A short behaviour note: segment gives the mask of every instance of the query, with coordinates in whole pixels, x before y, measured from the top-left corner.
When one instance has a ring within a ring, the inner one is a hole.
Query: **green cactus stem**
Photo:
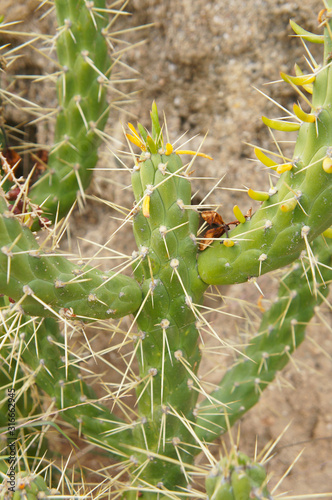
[[[122,317],[137,310],[141,302],[142,293],[138,284],[131,278],[123,275],[110,272],[101,273],[98,269],[87,266],[82,267],[76,265],[61,255],[54,252],[48,253],[40,248],[29,228],[20,223],[11,211],[5,198],[0,196],[0,293],[7,295],[19,303],[25,313],[34,316],[52,316],[83,319],[87,321],[97,319],[102,319]]]
[[[267,474],[264,467],[259,463],[253,461],[243,453],[232,450],[229,455],[222,458],[213,468],[207,476],[205,482],[206,490],[209,500],[270,500],[271,497],[266,486],[267,480]]]
[[[56,38],[57,55],[61,70],[57,86],[59,109],[56,122],[54,145],[50,152],[46,171],[32,188],[29,195],[34,203],[43,207],[45,216],[54,221],[55,217],[61,218],[66,215],[76,200],[80,191],[82,195],[89,184],[98,158],[97,151],[101,141],[101,133],[108,119],[109,107],[106,97],[112,63],[108,53],[107,30],[109,22],[105,0],[96,0],[89,2],[82,0],[55,0],[58,25],[58,34]]]
[[[263,315],[260,327],[256,335],[250,340],[250,344],[244,351],[244,356],[239,358],[234,366],[229,368],[216,390],[212,393],[214,404],[207,400],[200,403],[197,409],[197,424],[195,430],[200,439],[208,441],[214,440],[219,434],[227,430],[226,412],[229,424],[233,425],[247,411],[257,403],[263,390],[273,381],[276,375],[288,362],[292,353],[304,339],[306,326],[314,314],[316,308],[328,294],[328,285],[332,279],[332,240],[320,237],[312,243],[314,257],[319,268],[313,277],[309,259],[295,262],[292,270],[286,273],[280,284],[278,298]],[[303,274],[306,268],[307,278]],[[220,407],[216,404],[220,400]]]
[[[48,487],[41,475],[26,473],[20,473],[14,478],[15,486],[12,485],[12,478],[6,478],[0,486],[0,500],[34,500],[45,499],[45,500],[53,498],[61,494],[58,490]]]
[[[141,135],[130,125],[132,134],[127,137],[142,149],[142,155],[135,163],[132,175],[132,183],[135,196],[135,214],[133,218],[133,228],[141,261],[135,265],[135,277],[141,285],[143,293],[142,308],[137,318],[139,331],[136,344],[142,354],[138,357],[141,382],[137,390],[139,415],[145,422],[144,429],[138,427],[133,431],[138,446],[149,451],[145,454],[137,454],[137,463],[144,463],[151,454],[161,453],[167,459],[153,458],[139,477],[150,484],[170,488],[186,484],[187,478],[181,469],[179,459],[187,463],[192,460],[190,445],[194,440],[176,412],[192,421],[192,412],[198,396],[196,377],[200,359],[200,354],[197,343],[198,333],[196,322],[198,318],[197,307],[207,286],[199,279],[196,261],[197,245],[195,236],[198,228],[199,216],[191,207],[191,185],[178,154],[174,153],[170,144],[164,144],[156,105],[152,104],[152,132],[150,136],[139,123]],[[165,434],[160,436],[160,424],[165,420]]]
[[[248,218],[229,233],[229,238],[214,242],[210,247],[200,253],[198,260],[198,268],[201,279],[208,284],[231,284],[245,281],[286,265],[294,261],[307,246],[314,239],[332,224],[332,171],[331,167],[332,145],[331,83],[332,75],[330,60],[331,41],[330,37],[332,22],[327,16],[324,38],[325,48],[324,68],[317,67],[312,75],[305,80],[282,74],[283,79],[297,89],[302,85],[308,85],[308,81],[312,82],[312,101],[310,114],[305,113],[298,105],[294,105],[295,124],[300,128],[292,161],[278,165],[260,151],[257,156],[268,166],[281,173],[278,183],[266,193],[249,190],[249,195],[253,198],[264,202],[252,217]],[[283,130],[290,129],[288,123],[264,119],[265,123],[272,128]]]
[[[82,378],[77,362],[66,350],[64,338],[61,336],[57,322],[52,318],[46,318],[39,320],[11,312],[9,306],[0,310],[0,320],[2,320],[2,335],[1,364],[22,370],[23,366],[29,377],[33,376],[36,386],[50,397],[55,404],[54,411],[60,411],[62,418],[78,430],[80,434],[97,445],[107,449],[109,455],[120,460],[128,457],[119,444],[118,432],[121,432],[121,444],[132,442],[132,432],[129,426],[117,416],[112,413],[107,406],[98,403],[98,399],[92,388],[88,386]],[[17,337],[19,332],[20,341],[16,349],[9,352],[6,348]],[[13,385],[17,392],[22,382]],[[2,403],[6,406],[6,397]],[[26,414],[25,418],[31,415]]]

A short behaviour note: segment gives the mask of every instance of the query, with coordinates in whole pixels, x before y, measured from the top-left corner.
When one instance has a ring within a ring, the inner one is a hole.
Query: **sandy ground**
[[[214,0],[132,0],[127,8],[131,15],[121,18],[115,30],[153,23],[149,28],[128,33],[125,39],[137,45],[130,51],[124,53],[121,60],[133,69],[128,75],[138,81],[124,84],[121,88],[127,92],[139,91],[134,100],[123,109],[114,109],[107,130],[113,137],[123,142],[122,127],[128,119],[148,125],[152,100],[156,100],[159,108],[165,112],[171,142],[186,133],[186,138],[195,137],[185,148],[197,149],[208,131],[202,150],[214,157],[213,162],[199,158],[195,164],[195,177],[218,178],[226,174],[220,186],[241,188],[248,185],[261,190],[268,185],[268,177],[258,164],[250,161],[255,157],[249,143],[270,149],[273,142],[261,120],[262,113],[274,118],[283,114],[253,87],[259,89],[289,109],[297,99],[293,90],[285,84],[265,86],[266,82],[280,80],[279,71],[291,72],[295,61],[306,70],[305,51],[300,41],[291,35],[288,19],[292,18],[306,29],[317,30],[317,14],[323,5],[319,0],[296,0],[288,2],[279,0]],[[276,448],[269,470],[273,475],[270,483],[275,484],[300,451],[304,451],[299,461],[278,490],[294,495],[332,492],[332,371],[331,366],[332,344],[330,332],[322,327],[322,319],[317,318],[308,330],[309,338],[298,350],[293,361],[280,375],[279,382],[266,390],[259,403],[241,422],[241,449],[253,456],[256,437],[259,449],[278,436],[290,422],[290,427]],[[90,200],[84,214],[75,213],[71,227],[73,247],[76,236],[102,244],[118,225],[113,212]],[[20,19],[25,21],[18,29],[22,31],[38,29],[49,34],[54,28],[53,16],[48,16],[38,25],[34,1],[0,0],[0,12],[6,13],[6,21]],[[130,207],[132,203],[131,191],[124,188],[130,183],[128,174],[116,174],[116,184],[109,173],[99,172],[89,194],[101,194],[110,201]],[[214,190],[209,199],[210,203],[218,204],[224,219],[233,219],[232,208],[236,202],[245,212],[251,204],[241,191]],[[51,82],[41,82],[38,89],[22,80],[15,88],[46,107],[55,105]],[[43,57],[36,52],[16,63],[19,72],[41,74],[45,65]],[[252,284],[221,290],[225,295],[245,297],[256,305],[259,294]],[[193,190],[198,192],[195,200],[200,201],[212,187],[216,180],[193,180]],[[135,247],[131,234],[127,231],[116,239],[116,247],[128,253]],[[34,132],[41,143],[51,143],[52,124],[46,127],[39,125]],[[222,337],[232,339],[232,326],[225,321],[225,326],[219,330]],[[80,245],[83,254],[93,255],[94,247],[81,240]],[[272,285],[271,278],[263,278],[260,285],[267,294]],[[12,109],[8,118],[15,123],[21,122],[18,110]],[[18,38],[9,35],[1,41],[17,44]],[[292,144],[283,144],[283,151],[291,155]],[[313,46],[312,51],[319,62],[320,47]],[[331,317],[324,311],[324,320],[331,326]],[[120,95],[113,91],[113,99],[118,99]],[[125,44],[116,44],[119,49],[125,48]],[[117,161],[107,159],[114,167]],[[104,167],[105,156],[99,164]]]

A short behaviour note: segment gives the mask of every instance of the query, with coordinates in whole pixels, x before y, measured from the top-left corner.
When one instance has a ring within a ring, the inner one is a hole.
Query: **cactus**
[[[79,267],[60,255],[45,254],[40,248],[29,229],[25,226],[21,226],[18,220],[13,217],[4,199],[2,199],[0,208],[1,214],[1,247],[0,268],[1,292],[15,300],[19,300],[25,313],[35,316],[46,316],[45,310],[52,316],[71,315],[75,317],[85,317],[88,310],[91,319],[98,318],[122,317],[135,311],[139,306],[141,299],[141,291],[135,281],[128,277],[114,273],[103,273],[89,266]]]
[[[55,3],[59,30],[56,46],[61,72],[57,86],[59,111],[56,122],[54,145],[49,154],[46,171],[33,186],[30,193],[31,199],[38,205],[43,205],[43,210],[47,217],[53,220],[57,217],[62,218],[76,201],[78,192],[84,199],[84,192],[88,186],[98,158],[97,153],[101,140],[101,134],[108,118],[109,108],[106,96],[112,64],[109,54],[107,40],[107,28],[109,21],[104,0],[96,0],[92,3],[72,1]]]
[[[5,390],[13,378],[13,386],[46,393],[64,421],[81,436],[120,462],[131,483],[115,478],[112,484],[114,496],[128,499],[180,498],[182,494],[190,495],[190,483],[194,480],[196,455],[202,451],[209,457],[207,444],[220,435],[258,401],[260,394],[272,381],[304,338],[306,327],[317,307],[327,296],[328,284],[332,277],[330,227],[332,223],[331,192],[329,61],[332,43],[330,13],[332,6],[323,14],[325,53],[323,67],[311,75],[281,76],[295,88],[301,86],[313,94],[310,114],[294,105],[295,122],[262,119],[269,127],[284,130],[299,130],[293,160],[278,165],[260,149],[255,150],[257,158],[281,176],[269,193],[249,190],[248,195],[263,203],[256,213],[245,215],[235,206],[236,228],[231,230],[214,211],[202,216],[218,228],[211,228],[199,245],[199,213],[191,202],[190,164],[184,166],[180,155],[187,154],[209,158],[205,153],[174,149],[165,137],[168,132],[160,125],[156,103],[152,104],[150,132],[139,123],[136,128],[129,123],[128,143],[140,149],[139,155],[132,153],[133,165],[131,180],[134,196],[134,206],[126,220],[131,220],[137,247],[122,270],[103,272],[89,265],[78,265],[58,250],[57,224],[53,230],[45,217],[54,222],[68,213],[79,190],[83,196],[96,161],[101,132],[108,115],[106,91],[111,62],[107,52],[107,10],[104,1],[55,0],[59,30],[56,42],[60,68],[58,83],[59,112],[56,124],[55,143],[50,153],[46,171],[32,187],[17,178],[4,148],[2,159],[3,176],[0,181],[0,234],[1,354],[4,368],[1,373],[5,386],[1,390],[1,401],[6,402]],[[281,279],[278,299],[262,317],[261,326],[210,395],[199,377],[201,354],[199,339],[204,327],[215,333],[203,314],[204,293],[209,285],[238,283],[293,263]],[[130,343],[132,348],[120,383],[106,394],[113,407],[102,402],[82,374],[90,357],[103,358],[103,353],[86,352],[87,336],[76,350],[72,347],[70,335],[81,335],[85,324],[91,324],[112,339],[117,333],[123,335],[122,343],[112,345],[111,351]],[[207,475],[205,469],[199,473],[206,478],[206,491],[210,499],[270,498],[264,469],[237,451]],[[34,499],[49,494],[36,477],[26,483],[25,491],[12,494]],[[22,421],[42,410],[38,404],[33,408],[20,403]],[[34,233],[39,221],[48,235],[40,242]],[[127,408],[126,397],[134,391],[137,399],[134,408]],[[135,317],[130,327],[123,331],[121,320],[128,315]],[[293,22],[295,31],[305,37],[312,38]],[[122,272],[130,267],[133,277]],[[219,241],[209,242],[217,233]]]
[[[289,361],[289,357],[305,338],[305,330],[307,325],[314,313],[315,308],[327,297],[328,291],[326,284],[331,281],[331,243],[327,244],[325,238],[321,237],[313,242],[313,251],[316,259],[322,266],[326,266],[323,277],[316,277],[309,273],[308,282],[303,279],[303,269],[299,261],[293,264],[293,269],[282,278],[280,282],[278,297],[268,310],[263,314],[261,324],[257,333],[250,341],[250,345],[244,349],[244,357],[240,359],[228,370],[213,394],[215,401],[220,401],[223,405],[228,404],[229,408],[226,412],[228,421],[232,424],[254,405],[258,402],[261,393],[275,377],[277,372],[281,370]],[[196,432],[199,437],[208,441],[213,439],[214,433],[227,428],[225,415],[221,416],[216,413],[211,416],[211,404],[208,400],[199,405]],[[313,293],[313,286],[317,286],[318,298]],[[224,415],[224,407],[220,406],[220,410]]]
[[[6,481],[0,487],[0,500],[9,500],[10,498],[14,500],[28,499],[29,500],[38,500],[39,498],[43,498],[47,499],[52,497],[60,493],[54,489],[49,489],[41,475],[29,474],[22,473],[17,479],[17,484],[11,487],[10,482]]]
[[[25,347],[16,361],[16,365],[33,370],[35,383],[54,399],[58,408],[67,409],[63,413],[63,418],[74,426],[84,425],[84,433],[92,440],[99,441],[102,432],[111,431],[110,422],[114,422],[114,429],[123,422],[116,416],[110,412],[108,408],[95,402],[98,398],[92,389],[83,381],[74,359],[68,359],[64,362],[67,355],[56,321],[52,318],[46,318],[38,323],[29,317],[19,317],[20,325],[16,327],[17,314],[7,316],[4,320],[9,333],[14,336],[19,332]],[[114,438],[106,438],[104,442],[109,444],[110,449],[115,446]],[[32,345],[36,342],[38,343],[38,350],[46,357],[40,358]],[[13,353],[8,353],[6,364],[10,365],[10,358]],[[122,442],[126,440],[126,432],[122,432]],[[107,425],[102,423],[102,419],[108,419]],[[127,434],[128,442],[131,436],[129,430]]]
[[[206,479],[206,491],[210,500],[235,500],[264,499],[269,500],[271,497],[266,487],[267,475],[265,469],[261,464],[251,461],[249,457],[242,453],[237,453],[235,449],[229,455],[222,458],[209,473]]]
[[[289,264],[297,258],[307,245],[332,224],[332,210],[330,154],[331,123],[329,93],[330,69],[329,62],[331,42],[328,23],[325,30],[325,52],[323,68],[316,67],[311,75],[295,78],[281,73],[282,78],[296,89],[303,96],[300,86],[312,84],[312,100],[310,113],[306,114],[295,103],[292,126],[288,123],[263,118],[264,123],[271,128],[286,131],[299,129],[293,160],[277,164],[257,148],[257,156],[267,167],[281,173],[279,180],[268,192],[260,192],[249,189],[248,194],[252,199],[264,202],[252,217],[243,218],[239,225],[228,234],[234,244],[230,247],[228,239],[223,240],[224,245],[216,241],[198,257],[198,267],[201,278],[208,284],[224,284],[239,283]]]

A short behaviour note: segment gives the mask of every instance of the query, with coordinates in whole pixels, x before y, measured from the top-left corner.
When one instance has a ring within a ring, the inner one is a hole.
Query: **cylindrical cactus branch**
[[[58,33],[56,37],[56,44],[60,73],[57,86],[59,112],[57,116],[54,143],[49,155],[46,171],[32,188],[29,195],[34,203],[42,205],[44,214],[49,219],[61,218],[66,215],[76,200],[79,192],[83,195],[90,182],[94,167],[98,159],[97,151],[101,141],[101,133],[106,123],[110,111],[106,96],[112,64],[108,51],[107,32],[109,18],[105,0],[95,0],[91,2],[83,0],[55,0],[58,25]]]
[[[278,298],[273,303],[270,309],[264,312],[257,335],[250,339],[249,345],[244,351],[243,357],[239,357],[235,365],[229,368],[219,385],[212,394],[214,404],[207,400],[201,402],[197,409],[197,423],[195,430],[200,439],[207,441],[213,440],[219,435],[227,430],[227,425],[231,425],[241,417],[258,402],[262,392],[274,379],[276,375],[288,362],[292,353],[305,338],[305,330],[317,307],[327,297],[329,289],[328,285],[332,279],[332,240],[319,237],[311,244],[313,255],[296,262],[291,271],[287,272],[280,282]],[[219,407],[216,401],[220,401]]]
[[[140,282],[143,292],[142,308],[137,318],[139,332],[137,336],[139,370],[142,381],[137,390],[139,413],[144,426],[136,427],[134,434],[138,444],[142,449],[147,448],[147,454],[138,454],[137,461],[142,464],[149,459],[149,452],[158,453],[168,458],[152,458],[140,476],[151,485],[169,488],[186,484],[187,480],[179,461],[190,462],[192,453],[190,448],[193,438],[181,419],[193,420],[193,411],[197,398],[197,371],[199,366],[200,354],[197,343],[198,333],[196,326],[198,306],[206,286],[198,277],[196,257],[197,251],[196,235],[200,216],[191,208],[191,185],[179,156],[173,152],[170,144],[164,144],[158,117],[157,108],[154,103],[152,111],[152,131],[151,136],[139,125],[141,135],[131,126],[132,135],[128,133],[128,138],[142,149],[142,155],[135,163],[132,175],[132,182],[135,198],[133,222],[134,233],[138,247],[139,264],[135,263],[135,277]],[[164,421],[165,432],[161,434],[160,426]]]
[[[10,499],[15,500],[38,500],[42,498],[46,500],[50,500],[61,493],[58,490],[48,487],[42,476],[32,473],[19,473],[14,481],[15,485],[14,487],[12,478],[5,478],[0,486],[0,500],[6,500]]]
[[[13,430],[15,426],[9,427],[7,426],[15,420],[16,427],[30,419],[39,418],[43,410],[40,397],[40,393],[33,377],[29,366],[24,363],[21,358],[18,363],[14,354],[23,345],[14,336],[10,334],[5,321],[6,311],[9,305],[8,299],[0,296],[0,410],[0,442],[4,442],[6,439],[5,433],[8,432],[11,438],[18,430]],[[42,456],[47,450],[47,440],[45,436],[40,440],[36,440],[31,435],[31,428],[20,428],[20,440],[29,450],[29,455],[26,459],[26,464],[33,466],[33,462],[36,456]],[[3,454],[6,450],[2,450],[2,455],[0,461],[0,477],[8,472],[9,467],[9,463],[5,462],[5,458]],[[13,420],[9,422],[8,418]]]
[[[306,113],[295,103],[293,117],[296,121],[288,122],[262,118],[269,127],[280,130],[299,130],[298,136],[292,161],[284,157],[279,165],[257,148],[256,152],[259,159],[268,167],[281,174],[277,184],[267,192],[249,190],[248,194],[254,199],[263,201],[262,205],[252,217],[244,217],[238,226],[229,233],[229,239],[215,242],[198,256],[199,274],[203,281],[209,284],[230,284],[242,282],[291,263],[307,245],[332,224],[332,124],[331,99],[332,71],[330,63],[331,38],[332,22],[326,12],[324,33],[325,53],[324,66],[315,68],[312,74],[293,77],[281,73],[282,78],[303,96],[302,87],[313,94],[310,113]],[[305,101],[310,102],[306,96]]]
[[[65,340],[60,333],[57,321],[52,318],[37,319],[11,312],[9,307],[2,309],[0,319],[0,337],[2,344],[0,360],[4,371],[6,366],[11,366],[11,372],[19,369],[19,374],[25,373],[27,378],[33,379],[38,389],[44,391],[51,399],[54,405],[54,412],[60,412],[63,419],[77,429],[80,435],[98,445],[106,448],[109,454],[119,460],[128,458],[119,445],[119,432],[122,444],[132,442],[132,432],[129,425],[113,414],[107,406],[98,403],[98,398],[92,388],[86,384],[81,375],[77,360],[70,353]],[[29,412],[21,417],[25,419],[29,418],[33,421],[37,417]],[[22,383],[15,384],[12,379],[10,387],[18,390]],[[2,402],[7,404],[5,396]],[[31,408],[33,401],[29,401]],[[20,378],[16,373],[16,379]],[[12,350],[8,348],[11,344]]]
[[[81,319],[87,321],[96,319],[119,318],[136,311],[141,304],[142,292],[136,281],[127,276],[110,272],[103,273],[97,269],[90,266],[79,266],[55,252],[48,252],[40,247],[29,228],[23,225],[8,208],[7,202],[0,192],[0,293],[8,296],[19,304],[25,314],[44,317],[51,316]]]
[[[272,498],[267,488],[267,483],[268,479],[266,471],[263,465],[251,459],[243,453],[238,451],[234,448],[218,462],[207,475],[205,483],[207,495],[210,500],[249,500],[253,499],[260,500],[269,500]]]

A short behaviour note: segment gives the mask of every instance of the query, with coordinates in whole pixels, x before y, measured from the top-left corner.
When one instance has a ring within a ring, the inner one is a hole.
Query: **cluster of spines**
[[[222,458],[214,467],[207,476],[205,483],[207,495],[209,500],[249,500],[253,499],[260,500],[269,500],[272,498],[269,493],[267,487],[267,474],[263,465],[252,460],[246,455],[240,452],[234,450],[230,455]]]
[[[109,113],[109,107],[106,96],[112,66],[107,38],[107,30],[109,25],[108,10],[104,0],[85,1],[79,0],[66,2],[54,0],[59,28],[55,40],[60,71],[57,84],[58,110],[56,117],[54,144],[49,153],[47,164],[44,164],[45,171],[30,190],[30,196],[37,205],[41,205],[47,218],[53,221],[66,215],[75,202],[78,196],[84,197],[84,192],[89,184],[98,158],[97,152]]]
[[[122,444],[129,443],[132,438],[131,430],[120,418],[116,416],[104,405],[100,404],[94,391],[83,379],[77,362],[71,354],[67,345],[67,339],[62,337],[56,320],[49,318],[37,320],[11,312],[7,305],[3,306],[0,315],[2,322],[0,331],[4,339],[9,338],[3,344],[1,351],[2,362],[4,366],[11,366],[11,371],[16,372],[16,379],[20,381],[14,384],[17,394],[25,379],[24,372],[29,373],[29,379],[34,381],[39,390],[43,390],[51,399],[55,411],[60,411],[63,419],[77,429],[78,433],[98,445],[102,442],[115,457],[121,456],[117,435],[120,428]],[[15,349],[9,350],[9,346],[19,331],[19,342]],[[2,394],[2,404],[6,404],[6,394]],[[66,328],[65,337],[70,327],[75,329],[74,325]],[[28,417],[28,413],[21,418]],[[33,414],[29,413],[30,419]]]
[[[332,276],[332,241],[319,237],[312,244],[312,255],[308,256],[303,255],[301,260],[295,262],[292,269],[286,273],[280,282],[278,297],[267,311],[263,312],[261,323],[256,335],[250,339],[249,345],[243,350],[243,356],[239,356],[235,365],[229,368],[213,393],[214,405],[208,400],[202,401],[197,408],[197,425],[195,429],[198,437],[207,441],[213,440],[215,436],[227,431],[227,421],[231,426],[247,411],[257,403],[262,393],[275,378],[277,374],[288,362],[293,352],[305,338],[305,331],[309,322],[316,312],[316,308],[327,297]],[[311,266],[314,259],[317,268]],[[219,409],[217,403],[218,400],[220,404]]]
[[[220,242],[215,242],[200,254],[198,260],[198,268],[202,280],[209,284],[230,284],[242,282],[293,262],[308,245],[312,241],[332,225],[332,180],[331,157],[332,117],[330,109],[330,89],[332,78],[331,69],[325,52],[324,68],[314,68],[312,74],[293,77],[281,73],[282,78],[293,87],[309,102],[300,87],[312,93],[311,113],[305,113],[298,105],[294,105],[294,115],[297,121],[291,122],[272,120],[263,117],[264,123],[270,128],[287,131],[299,130],[293,158],[289,160],[278,154],[282,159],[282,163],[278,164],[269,157],[259,148],[255,149],[257,157],[268,168],[280,173],[280,178],[275,186],[267,192],[248,190],[249,196],[255,200],[262,202],[261,206],[251,218],[245,217],[229,234],[229,241],[226,237]],[[326,46],[331,46],[331,21],[326,16],[325,41]]]
[[[90,266],[78,266],[60,254],[55,252],[48,253],[40,247],[29,228],[20,222],[9,209],[5,198],[0,198],[0,292],[10,297],[20,305],[25,313],[34,316],[54,316],[87,320],[121,317],[137,310],[141,302],[141,290],[137,283],[131,278],[123,275],[110,272],[103,273],[97,269]]]
[[[142,154],[135,162],[132,175],[132,182],[135,198],[135,209],[133,219],[133,228],[138,248],[134,270],[136,278],[141,284],[143,295],[142,307],[137,318],[137,324],[140,331],[137,342],[141,355],[137,354],[142,382],[137,389],[139,415],[146,420],[145,430],[138,428],[133,432],[143,449],[147,445],[151,453],[162,453],[166,460],[152,460],[142,476],[152,484],[161,484],[167,488],[185,484],[188,480],[180,465],[182,460],[186,463],[191,461],[190,445],[192,438],[181,420],[183,416],[189,420],[193,418],[192,412],[198,395],[196,378],[201,354],[197,347],[196,310],[206,286],[198,277],[196,262],[197,245],[195,236],[198,228],[199,216],[191,207],[191,185],[185,174],[185,169],[178,154],[174,153],[170,144],[164,144],[155,103],[152,110],[152,130],[151,135],[139,125],[140,134],[131,126],[130,140],[141,148]],[[138,458],[144,463],[148,458],[143,455]],[[167,459],[177,460],[176,466]],[[189,450],[189,454],[183,452],[183,448]]]
[[[1,367],[0,376],[0,427],[2,430],[7,429],[9,435],[5,436],[2,432],[0,439],[2,446],[8,437],[11,445],[10,451],[17,448],[15,438],[19,439],[20,443],[29,441],[29,457],[35,457],[46,452],[46,438],[37,443],[34,439],[29,440],[29,434],[30,430],[26,428],[16,429],[18,422],[23,422],[28,418],[32,419],[38,416],[41,411],[41,404],[37,387],[33,378],[29,376],[30,368],[21,363],[15,363],[14,358],[15,354],[14,339],[9,337],[8,333],[2,324],[3,314],[6,307],[6,301],[4,297],[0,297],[0,363]],[[11,464],[5,454],[7,450],[3,445],[0,458],[0,475],[7,475]],[[15,419],[15,425],[8,427],[9,423],[13,423]],[[14,420],[8,423],[9,418]],[[16,343],[16,347],[22,340]]]
[[[42,476],[37,474],[20,474],[15,481],[15,486],[11,486],[11,480],[4,480],[3,484],[0,487],[0,500],[37,500],[44,499],[46,500],[54,497],[60,494],[59,491],[48,487]]]

